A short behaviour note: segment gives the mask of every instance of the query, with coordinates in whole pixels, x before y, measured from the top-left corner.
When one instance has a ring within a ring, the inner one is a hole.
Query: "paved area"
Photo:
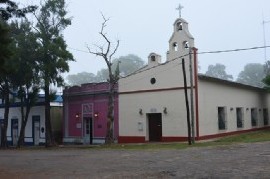
[[[264,143],[241,144],[225,146],[198,148],[191,148],[183,150],[109,150],[87,149],[75,149],[67,148],[52,150],[46,150],[42,149],[34,150],[0,150],[0,178],[95,178],[187,178],[253,178],[261,179],[266,178],[270,178],[270,142],[262,142]]]

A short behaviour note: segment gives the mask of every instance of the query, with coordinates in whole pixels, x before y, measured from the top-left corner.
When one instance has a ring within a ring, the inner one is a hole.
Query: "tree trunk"
[[[9,85],[7,79],[5,80],[4,91],[4,100],[5,106],[4,119],[3,123],[4,123],[3,127],[1,131],[2,131],[1,140],[1,147],[6,148],[8,147],[7,134],[8,121],[9,115],[9,109],[10,105],[9,96]]]
[[[46,82],[45,83],[45,88],[44,86],[45,96],[45,137],[46,135],[45,147],[49,147],[54,145],[54,141],[53,139],[51,123],[50,116],[50,99],[49,84]],[[46,81],[48,80],[44,80]]]
[[[20,97],[20,101],[21,117],[21,125],[19,137],[17,145],[18,149],[19,148],[23,145],[24,145],[24,141],[25,129],[26,124],[25,120],[24,111],[24,103],[23,96]],[[19,89],[22,90],[22,88]]]
[[[31,107],[27,102],[26,106],[27,104],[26,109],[26,113],[24,116],[24,107],[23,100],[21,100],[21,120],[22,118],[20,133],[17,146],[19,149],[23,144],[24,146],[25,130],[25,129],[28,119]]]
[[[27,122],[24,120],[22,120],[21,125],[20,133],[17,145],[18,149],[19,148],[24,145],[25,130],[26,124]]]
[[[105,142],[106,144],[110,144],[114,143],[114,129],[113,131],[114,124],[113,126],[114,122],[114,85],[110,83],[109,86],[109,96],[108,105],[107,122],[107,128]]]

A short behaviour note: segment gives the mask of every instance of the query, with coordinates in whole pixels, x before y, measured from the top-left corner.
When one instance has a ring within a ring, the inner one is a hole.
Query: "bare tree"
[[[102,13],[103,21],[101,29],[99,33],[105,41],[105,45],[95,45],[96,47],[96,52],[92,51],[88,46],[89,53],[90,53],[103,58],[103,59],[106,63],[108,69],[109,75],[109,80],[108,78],[109,86],[109,98],[108,103],[107,122],[107,126],[105,142],[106,144],[110,144],[114,142],[114,136],[113,138],[114,129],[113,131],[114,123],[114,98],[116,91],[115,92],[115,87],[119,79],[119,63],[118,66],[114,72],[112,70],[112,64],[113,66],[112,59],[113,55],[115,54],[119,46],[119,40],[116,41],[116,45],[114,47],[108,37],[106,32],[104,32],[104,30],[107,25],[108,20],[109,22],[109,18],[105,18],[105,17]]]

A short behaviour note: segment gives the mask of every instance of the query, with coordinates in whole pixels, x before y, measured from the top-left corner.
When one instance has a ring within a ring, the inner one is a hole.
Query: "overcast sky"
[[[101,38],[98,33],[100,30],[102,21],[101,11],[105,16],[110,18],[108,25],[105,29],[112,41],[120,40],[120,45],[115,57],[124,56],[130,54],[135,54],[147,62],[147,56],[152,52],[156,52],[162,56],[163,61],[165,61],[168,48],[168,41],[173,31],[173,23],[180,14],[176,9],[180,2],[184,8],[182,11],[182,18],[189,22],[189,29],[195,40],[195,45],[199,52],[253,47],[258,46],[263,46],[263,13],[265,21],[270,20],[270,0],[180,0],[172,0],[168,1],[164,0],[67,0],[69,15],[73,17],[72,25],[67,28],[64,33],[68,46],[71,48],[87,51],[86,44],[90,46],[101,43]],[[201,68],[200,72],[205,72],[209,64],[221,63],[226,65],[228,74],[232,74],[236,77],[243,68],[246,63],[264,63],[264,49],[240,52],[215,54],[207,54],[198,56]],[[69,74],[73,74],[84,71],[95,73],[100,69],[106,67],[103,60],[87,53],[69,49],[74,55],[76,62],[70,63],[70,70]],[[266,45],[270,45],[270,23],[265,23],[266,39]],[[270,56],[270,49],[267,49],[268,58]],[[29,0],[29,2],[38,2],[38,0]]]

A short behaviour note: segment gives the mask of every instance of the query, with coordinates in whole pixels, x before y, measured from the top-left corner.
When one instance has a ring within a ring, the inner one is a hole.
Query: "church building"
[[[148,63],[145,67],[130,75],[119,80],[119,132],[118,143],[139,143],[157,141],[165,142],[176,141],[186,141],[188,138],[188,130],[185,89],[187,89],[190,113],[191,125],[191,132],[195,140],[207,139],[245,132],[262,129],[269,128],[269,118],[270,96],[268,92],[261,88],[255,87],[198,74],[197,51],[194,44],[194,38],[190,33],[188,27],[188,22],[180,16],[173,24],[173,33],[169,40],[169,49],[166,57],[166,61],[162,63],[161,56],[156,53],[151,53],[148,57]],[[186,76],[186,87],[184,84],[184,73]],[[182,72],[185,68],[185,73]]]

